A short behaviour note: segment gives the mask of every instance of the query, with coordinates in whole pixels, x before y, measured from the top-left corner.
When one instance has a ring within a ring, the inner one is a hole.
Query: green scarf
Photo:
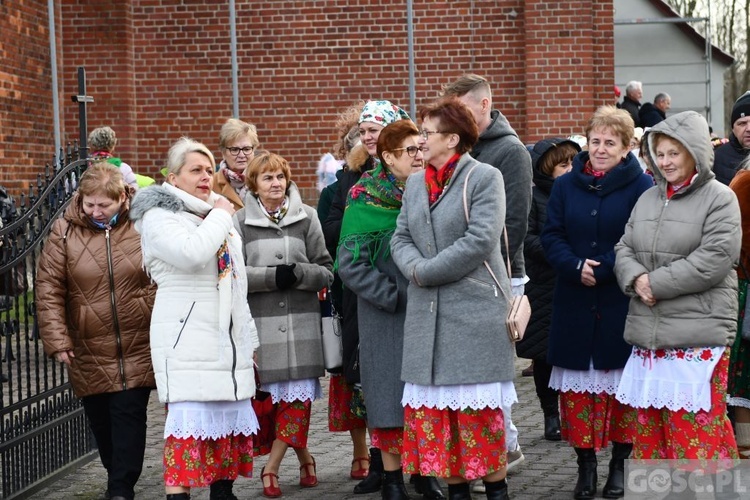
[[[372,267],[380,257],[388,258],[390,254],[390,241],[396,227],[396,223],[401,207],[404,182],[399,181],[378,162],[375,168],[371,171],[364,173],[360,179],[350,190],[343,219],[337,255],[346,250],[352,253],[354,261],[358,261],[363,244],[370,247],[369,261]],[[338,259],[334,268],[338,269]]]

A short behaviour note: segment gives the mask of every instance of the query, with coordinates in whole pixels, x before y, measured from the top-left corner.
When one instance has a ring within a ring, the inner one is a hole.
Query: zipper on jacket
[[[229,328],[229,337],[232,348],[233,359],[232,362],[232,371],[231,371],[234,390],[235,401],[239,400],[238,399],[238,386],[236,378],[236,374],[237,356],[235,342],[232,333],[233,326],[231,321],[230,323]]]
[[[111,250],[110,227],[105,228],[105,236],[107,255],[107,263],[109,275],[110,298],[111,304],[118,356],[121,380],[123,390],[127,390],[124,365],[124,359],[119,321],[116,305],[114,274]]]
[[[654,238],[653,241],[651,253],[652,264],[656,266],[656,254],[657,240],[661,232],[661,227],[665,210],[669,204],[670,198],[666,198],[665,202],[660,212]],[[655,305],[650,307],[655,319],[653,329],[651,333],[651,346],[657,345],[656,344],[657,331],[659,322],[659,315]]]
[[[186,316],[183,321],[183,324],[179,332],[176,340],[173,346],[173,349],[175,349],[179,342],[182,334],[191,314],[193,309],[195,305],[195,302],[193,302]]]

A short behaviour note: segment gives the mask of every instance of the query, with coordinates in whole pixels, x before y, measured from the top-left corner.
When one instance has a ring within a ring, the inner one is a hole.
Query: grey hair
[[[671,100],[670,96],[666,93],[661,92],[663,93],[659,93],[655,96],[654,101],[655,104],[663,100],[667,99]]]
[[[113,129],[108,126],[105,126],[94,129],[88,136],[88,145],[95,151],[104,151],[111,152],[114,148],[117,142],[116,134]]]
[[[642,82],[633,80],[627,83],[625,89],[626,93],[628,93],[635,90],[642,90]]]
[[[181,169],[185,163],[187,154],[195,152],[202,154],[208,158],[213,168],[215,169],[215,160],[213,155],[209,149],[203,144],[187,137],[182,137],[170,147],[168,154],[166,166],[167,172],[179,175]]]

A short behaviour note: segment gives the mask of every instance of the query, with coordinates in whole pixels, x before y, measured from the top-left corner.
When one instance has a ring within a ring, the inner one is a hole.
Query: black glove
[[[298,279],[294,273],[294,269],[296,266],[296,264],[292,264],[288,265],[278,265],[276,268],[276,274],[275,279],[276,285],[279,290],[284,290],[290,288]]]

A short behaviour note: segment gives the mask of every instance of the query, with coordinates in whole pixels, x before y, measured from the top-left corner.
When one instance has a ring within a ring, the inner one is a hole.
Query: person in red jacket
[[[121,172],[114,166],[103,161],[91,165],[81,178],[78,190],[62,217],[55,222],[38,264],[36,290],[39,329],[46,354],[66,365],[74,392],[80,398],[97,444],[101,460],[108,474],[107,497],[113,500],[133,500],[135,485],[141,473],[145,451],[147,407],[150,394],[155,385],[149,342],[150,317],[156,291],[142,267],[140,237],[128,217],[129,205],[134,190],[125,184]]]

